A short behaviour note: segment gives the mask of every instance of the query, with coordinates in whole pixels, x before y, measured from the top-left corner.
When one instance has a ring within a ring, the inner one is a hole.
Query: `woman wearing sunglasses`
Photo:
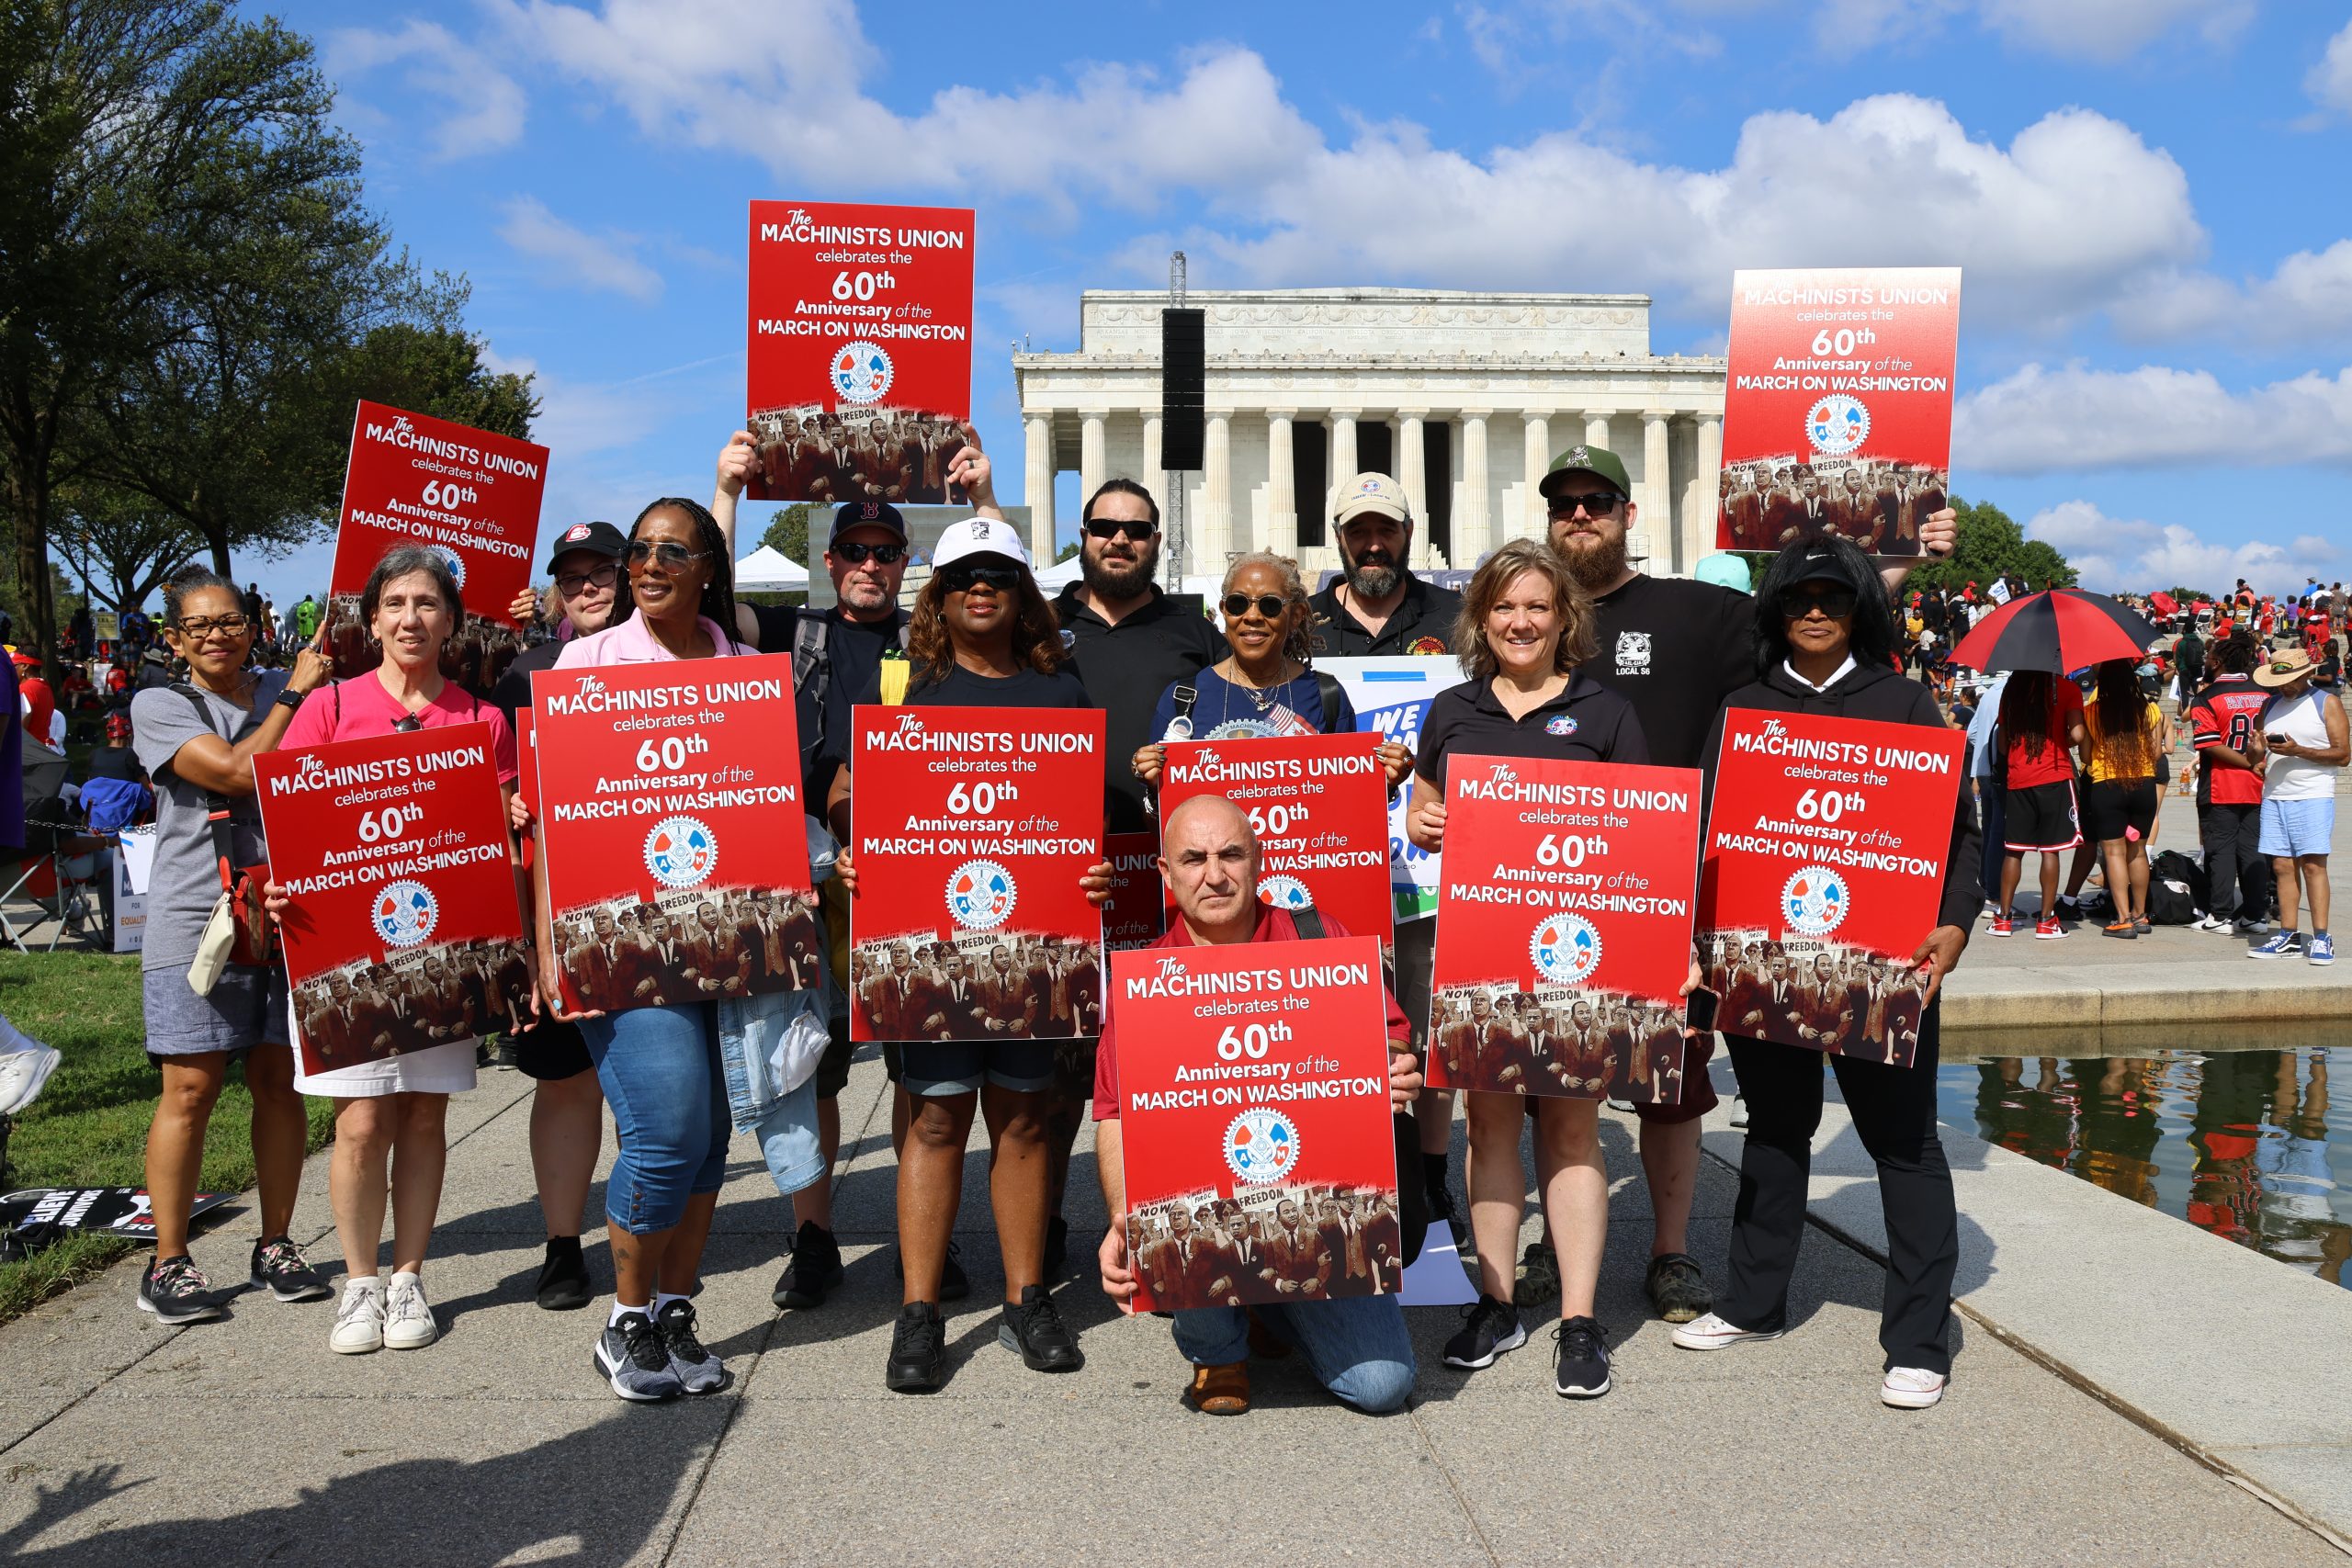
[[[1908,961],[1927,983],[1911,1066],[1893,1066],[1859,1020],[1839,1054],[1828,1055],[1859,1138],[1875,1160],[1889,1247],[1882,1321],[1883,1403],[1898,1408],[1926,1408],[1940,1401],[1950,1372],[1951,1292],[1959,1254],[1953,1185],[1935,1125],[1939,1013],[1936,993],[1963,950],[1980,901],[1978,831],[1966,791],[1957,795],[1937,925]],[[1891,666],[1895,637],[1891,608],[1871,561],[1851,541],[1826,536],[1782,549],[1758,587],[1758,680],[1726,697],[1724,707],[1945,728],[1931,694]],[[1788,1292],[1804,1225],[1812,1140],[1822,1115],[1824,1052],[1725,1033],[1748,1119],[1724,1291],[1716,1310],[1671,1330],[1677,1347],[1702,1351],[1776,1337],[1785,1331]],[[1721,741],[1721,717],[1704,756],[1711,779]],[[1863,1017],[1896,1018],[1901,1010],[1871,1008]]]
[[[336,1134],[330,1172],[330,1190],[347,1274],[329,1348],[345,1354],[429,1347],[438,1331],[420,1280],[443,1186],[447,1096],[474,1088],[477,1041],[469,1037],[296,1078],[300,1092],[334,1098]],[[376,670],[336,683],[305,701],[279,746],[288,751],[388,733],[481,722],[488,726],[502,790],[510,797],[517,776],[515,742],[503,714],[443,677],[444,649],[464,624],[460,590],[442,553],[414,546],[393,547],[378,562],[359,599],[359,620],[380,656]],[[379,1282],[378,1260],[388,1196],[392,1216],[392,1273]],[[271,908],[281,915],[295,905],[273,884]]]
[[[1136,776],[1156,790],[1164,766],[1166,741],[1353,732],[1357,716],[1336,679],[1312,671],[1313,614],[1296,561],[1267,552],[1253,552],[1236,558],[1227,571],[1219,604],[1228,656],[1186,679],[1171,682],[1159,695],[1149,733],[1158,739],[1137,750],[1129,764]],[[1411,755],[1401,742],[1389,740],[1380,750],[1391,791],[1411,769]]]
[[[998,1339],[1036,1371],[1069,1371],[1084,1364],[1075,1335],[1061,1320],[1042,1277],[1050,1189],[1045,1099],[1055,1078],[1055,1041],[1048,1035],[1007,1033],[982,1040],[923,1040],[897,1043],[895,1076],[910,1102],[910,1126],[902,1145],[897,1201],[903,1292],[885,1379],[899,1393],[934,1390],[945,1380],[947,1353],[938,1305],[973,1117],[984,1116],[990,1142],[990,1190],[1004,1277],[1004,1307]],[[974,517],[946,528],[933,553],[934,573],[917,598],[910,628],[908,705],[1085,709],[1093,705],[1069,669],[1057,623],[1035,584],[1018,533],[1002,521]],[[828,736],[836,771],[827,808],[836,837],[848,844],[853,779],[846,762],[849,736]],[[1104,862],[1091,868],[1083,883],[1091,902],[1108,902],[1110,866]],[[845,851],[835,868],[854,896],[856,874]],[[881,702],[879,676],[860,694],[862,705]]]

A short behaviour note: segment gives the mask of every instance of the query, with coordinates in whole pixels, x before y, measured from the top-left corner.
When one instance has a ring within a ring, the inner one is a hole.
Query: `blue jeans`
[[[690,1196],[718,1191],[723,1182],[730,1123],[713,1004],[695,1003],[682,1006],[641,1008],[582,1021],[581,1030],[615,1121],[619,1149],[606,1185],[609,1223],[635,1235],[667,1230],[681,1223]]]
[[[1254,1310],[1262,1323],[1302,1353],[1317,1381],[1341,1402],[1369,1414],[1384,1414],[1404,1406],[1412,1391],[1417,1369],[1409,1337],[1396,1296],[1348,1297],[1304,1306],[1215,1307],[1182,1310],[1173,1314],[1173,1331],[1178,1349],[1193,1364],[1214,1367],[1247,1359],[1249,1312]]]

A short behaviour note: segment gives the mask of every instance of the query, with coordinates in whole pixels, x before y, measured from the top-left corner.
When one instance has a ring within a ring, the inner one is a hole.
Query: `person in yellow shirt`
[[[2161,796],[2155,777],[2157,761],[2171,747],[2170,728],[2158,705],[2143,695],[2134,660],[2118,659],[2096,666],[2094,688],[2085,705],[2086,752],[2090,783],[2084,802],[2084,828],[2098,844],[2112,908],[2105,936],[2132,940],[2151,929],[2145,913],[2149,874],[2148,849]]]

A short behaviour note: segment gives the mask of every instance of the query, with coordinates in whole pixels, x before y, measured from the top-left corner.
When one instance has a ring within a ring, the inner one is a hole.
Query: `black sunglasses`
[[[1283,615],[1289,603],[1283,596],[1268,593],[1254,597],[1238,592],[1227,594],[1222,603],[1223,613],[1228,617],[1237,617],[1245,614],[1254,605],[1261,616],[1270,620],[1277,618]]]
[[[1158,532],[1158,525],[1150,520],[1089,519],[1083,525],[1085,531],[1093,538],[1109,540],[1124,531],[1130,539],[1139,541],[1150,538]]]
[[[628,546],[625,559],[632,570],[650,560],[666,571],[678,571],[693,562],[707,558],[710,552],[690,550],[681,545],[669,541],[632,540]]]
[[[613,563],[607,562],[590,569],[584,572],[567,574],[555,579],[558,590],[565,597],[577,596],[591,586],[607,588],[616,585],[618,568]]]
[[[1612,491],[1599,491],[1587,493],[1558,492],[1548,498],[1548,513],[1555,515],[1572,516],[1580,507],[1589,516],[1599,518],[1613,514],[1623,503],[1624,498]]]
[[[415,714],[407,714],[394,722],[393,728],[396,733],[412,733],[421,730],[424,726],[421,716]]]
[[[947,593],[967,592],[977,585],[984,585],[1000,592],[1011,592],[1018,588],[1024,575],[1021,568],[1010,566],[970,566],[956,563],[944,569],[938,573]]]
[[[1779,606],[1783,619],[1801,620],[1816,608],[1829,619],[1845,619],[1853,614],[1858,602],[1858,594],[1850,589],[1832,589],[1815,592],[1792,588],[1782,592],[1779,598]]]
[[[885,565],[894,564],[904,558],[908,552],[907,547],[899,544],[871,545],[859,542],[843,542],[831,547],[832,553],[838,554],[853,566],[865,564],[869,558]]]

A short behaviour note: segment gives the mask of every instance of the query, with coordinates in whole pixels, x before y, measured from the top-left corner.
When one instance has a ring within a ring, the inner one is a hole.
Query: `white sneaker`
[[[424,1292],[419,1276],[409,1271],[395,1272],[390,1278],[385,1311],[386,1319],[382,1336],[384,1346],[394,1350],[426,1348],[437,1339],[437,1325]]]
[[[1712,1311],[1690,1322],[1675,1325],[1670,1332],[1671,1342],[1678,1348],[1694,1350],[1715,1350],[1736,1344],[1766,1341],[1781,1337],[1786,1330],[1749,1330],[1737,1327]]]
[[[374,1351],[383,1347],[386,1314],[385,1296],[381,1280],[372,1275],[348,1280],[341,1298],[330,1337],[330,1349],[339,1354],[361,1354]]]
[[[1936,1405],[1942,1397],[1949,1381],[1947,1376],[1920,1369],[1897,1367],[1885,1372],[1882,1387],[1882,1402],[1892,1408],[1924,1409]]]

